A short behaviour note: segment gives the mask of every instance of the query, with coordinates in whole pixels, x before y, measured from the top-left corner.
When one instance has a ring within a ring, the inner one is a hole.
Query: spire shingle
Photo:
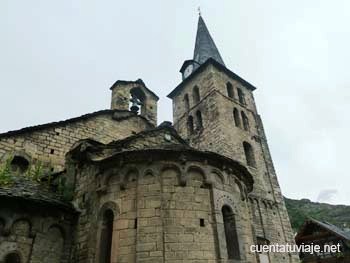
[[[221,64],[225,66],[225,65],[217,48],[210,34],[202,17],[200,15],[199,17],[197,31],[196,40],[193,59],[200,64],[203,64],[208,58],[212,58],[214,59]]]

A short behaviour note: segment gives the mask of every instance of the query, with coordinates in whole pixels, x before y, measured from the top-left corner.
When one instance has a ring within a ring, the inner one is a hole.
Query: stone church
[[[297,255],[285,253],[254,253],[249,250],[251,245],[294,243],[292,230],[270,154],[261,119],[256,107],[253,94],[255,87],[227,68],[201,16],[199,16],[198,26],[193,59],[186,60],[181,67],[182,82],[167,95],[173,101],[173,123],[165,122],[157,126],[157,95],[149,89],[141,79],[134,81],[118,80],[111,88],[111,108],[61,121],[21,129],[0,134],[0,263],[54,263],[64,262],[91,263],[156,262],[177,263],[183,262],[196,263],[208,262],[283,263],[297,262]]]

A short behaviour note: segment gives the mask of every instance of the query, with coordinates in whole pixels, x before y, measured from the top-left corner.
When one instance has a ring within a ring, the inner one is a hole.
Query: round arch
[[[6,255],[5,254],[4,261],[2,262],[7,263],[20,263],[22,262],[20,254],[16,251],[13,251],[11,252]]]
[[[105,211],[110,210],[113,212],[114,216],[118,215],[120,213],[118,205],[115,203],[110,201],[105,203],[101,206],[101,207],[99,211],[98,218],[100,220],[102,219],[105,213]]]

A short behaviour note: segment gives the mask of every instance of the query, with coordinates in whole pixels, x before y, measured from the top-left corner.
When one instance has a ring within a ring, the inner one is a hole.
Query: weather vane
[[[199,5],[198,10],[198,15],[201,16],[201,10]]]

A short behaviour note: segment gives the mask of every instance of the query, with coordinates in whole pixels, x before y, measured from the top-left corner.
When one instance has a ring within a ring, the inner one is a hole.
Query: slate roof
[[[33,202],[37,204],[47,205],[52,206],[59,207],[66,210],[74,211],[73,207],[70,203],[63,200],[63,197],[54,192],[50,190],[45,186],[23,176],[13,176],[14,182],[9,186],[0,186],[0,199],[4,198],[9,199],[13,199]]]
[[[341,237],[342,237],[347,240],[350,241],[350,232],[346,232],[342,229],[338,227],[327,222],[322,222],[315,219],[309,219],[313,222],[333,233]]]
[[[71,148],[67,155],[73,157],[81,154],[82,153],[89,153],[89,159],[91,160],[104,159],[115,154],[132,150],[151,149],[151,148],[164,149],[173,149],[178,148],[185,149],[189,149],[191,148],[187,142],[179,136],[175,129],[170,125],[164,123],[153,129],[143,131],[136,134],[120,140],[113,141],[107,144],[102,143],[92,139],[83,139],[75,143]],[[156,139],[154,140],[149,140],[151,137],[155,138],[161,132],[165,132],[172,136],[176,140],[168,141],[161,141]],[[144,145],[135,145],[134,143],[140,139],[147,144]]]
[[[122,119],[130,118],[136,116],[142,118],[146,120],[143,116],[137,115],[134,113],[130,111],[124,110],[115,110],[105,109],[107,110],[102,110],[82,115],[81,116],[68,119],[60,121],[47,123],[45,124],[38,125],[26,127],[18,130],[9,131],[4,133],[0,133],[0,138],[16,135],[24,134],[30,132],[41,130],[47,128],[57,127],[72,123],[83,120],[86,120],[93,117],[108,114],[112,115],[115,113],[124,113],[125,115]]]
[[[205,23],[202,17],[203,16],[199,16],[196,38],[194,53],[193,60],[194,60],[200,64],[203,64],[207,59],[212,58],[214,59],[221,64],[225,66],[224,62],[216,46],[214,41],[211,36]]]
[[[219,70],[226,73],[227,75],[241,83],[247,88],[253,91],[257,88],[227,68],[226,67],[217,47],[216,46],[214,41],[211,36],[207,27],[201,15],[200,14],[198,22],[196,38],[193,60],[186,60],[181,67],[180,72],[184,70],[188,64],[192,64],[194,61],[194,71],[179,84],[167,97],[172,98],[181,91],[183,86],[194,78],[194,77],[205,69],[207,65],[212,64]]]
[[[322,222],[318,220],[311,218],[309,218],[304,224],[301,229],[298,233],[296,237],[297,240],[303,233],[309,224],[315,224],[324,229],[334,234],[339,237],[348,241],[350,241],[350,232],[345,231],[342,229],[338,227],[327,222]]]
[[[186,141],[179,136],[174,128],[166,123],[151,130],[147,130],[124,139],[105,144],[90,139],[78,141],[67,154],[67,157],[80,162],[95,162],[95,163],[107,161],[121,156],[127,159],[134,159],[136,153],[151,157],[158,154],[164,158],[178,158],[181,154],[185,154],[191,156],[197,160],[205,161],[221,166],[225,164],[235,168],[234,169],[239,173],[237,174],[246,184],[248,192],[252,191],[254,181],[252,175],[244,165],[237,161],[213,152],[207,151],[201,151],[191,147]],[[171,135],[171,140],[168,140],[164,137],[159,137],[160,134],[166,134]]]

